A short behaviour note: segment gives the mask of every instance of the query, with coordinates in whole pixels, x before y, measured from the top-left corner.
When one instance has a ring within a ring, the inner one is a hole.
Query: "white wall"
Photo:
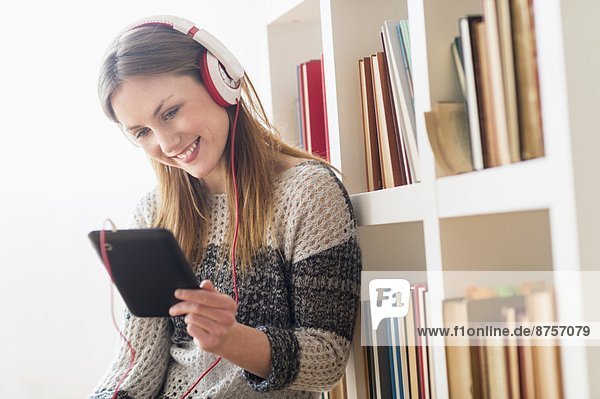
[[[154,186],[154,176],[145,156],[127,142],[101,112],[96,95],[96,79],[101,57],[109,40],[129,22],[148,15],[168,13],[183,16],[204,26],[228,45],[246,67],[260,93],[264,92],[266,72],[259,62],[266,59],[261,9],[252,1],[116,1],[25,1],[5,2],[0,8],[0,398],[84,398],[98,381],[112,357],[116,338],[109,315],[109,284],[103,268],[87,240],[87,232],[101,228],[103,219],[110,216],[119,227],[126,227],[130,213],[141,195]]]

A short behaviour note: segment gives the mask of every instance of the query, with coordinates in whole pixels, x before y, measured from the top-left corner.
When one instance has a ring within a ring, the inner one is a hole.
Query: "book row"
[[[483,15],[469,15],[459,20],[459,34],[451,44],[449,55],[454,60],[463,102],[440,102],[433,105],[433,110],[425,114],[428,136],[436,159],[439,175],[449,175],[503,165],[544,156],[544,149],[534,18],[532,0],[482,0]]]
[[[400,21],[385,21],[381,28],[382,50],[384,50],[358,60],[365,152],[366,171],[368,191],[372,191],[414,183],[420,180],[414,104],[414,94],[411,71],[410,40],[407,20]]]

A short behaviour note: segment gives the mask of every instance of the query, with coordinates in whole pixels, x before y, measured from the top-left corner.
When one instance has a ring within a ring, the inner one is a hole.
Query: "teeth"
[[[195,149],[197,147],[199,139],[196,139],[192,144],[190,148],[185,152],[176,156],[179,159],[185,159],[189,157]]]

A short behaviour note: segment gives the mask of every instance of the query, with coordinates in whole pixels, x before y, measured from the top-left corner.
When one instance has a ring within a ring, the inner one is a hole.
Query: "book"
[[[359,75],[361,95],[363,129],[364,141],[367,184],[368,191],[374,191],[383,188],[380,159],[379,154],[379,144],[373,88],[371,57],[365,57],[359,61]]]
[[[390,342],[389,343],[390,368],[392,392],[392,398],[402,399],[404,396],[402,381],[402,364],[400,360],[399,352],[401,349],[400,345],[397,318],[389,318],[386,320],[389,333]]]
[[[535,386],[535,377],[533,361],[533,351],[530,338],[524,337],[518,337],[518,344],[519,369],[520,389],[520,394],[522,399],[536,399]],[[517,321],[522,324],[529,324],[529,319],[524,310],[516,313]]]
[[[465,74],[464,67],[464,63],[462,57],[462,46],[461,42],[460,37],[455,37],[451,44],[451,51],[455,67],[455,69],[460,86],[463,99],[467,102],[467,87]]]
[[[408,62],[406,58],[406,51],[403,47],[400,37],[397,33],[400,21],[384,21],[382,32],[384,47],[389,75],[389,79],[391,91],[396,118],[396,128],[399,135],[400,142],[403,147],[403,157],[402,162],[405,164],[404,169],[410,171],[409,182],[415,182],[420,180],[419,163],[416,135],[416,128],[415,111],[411,94]]]
[[[500,49],[500,42],[498,30],[498,20],[495,0],[483,0],[484,30],[484,35],[485,49],[488,78],[484,80],[484,84],[489,84],[489,94],[494,115],[493,120],[495,132],[493,137],[495,148],[494,154],[497,156],[495,166],[508,164],[511,163],[508,133],[504,86],[502,70],[502,63]]]
[[[406,183],[404,172],[400,158],[398,142],[393,117],[392,101],[389,87],[387,65],[384,52],[379,52],[371,56],[374,93],[380,159],[382,175],[383,188],[392,188]]]
[[[489,58],[487,48],[487,42],[485,38],[485,22],[481,21],[474,24],[474,33],[473,40],[478,56],[478,70],[479,76],[477,80],[478,86],[478,98],[482,98],[479,107],[479,112],[480,118],[483,122],[482,134],[484,147],[484,165],[486,168],[503,165],[503,161],[500,152],[500,147],[498,141],[497,127],[495,122],[496,116],[492,91],[494,89],[492,83]]]
[[[370,331],[372,333],[374,376],[376,392],[376,399],[384,399],[392,397],[392,391],[390,375],[390,364],[388,338],[386,328],[380,327],[386,325],[382,323],[378,329]]]
[[[517,342],[517,337],[510,336],[505,338],[506,346],[506,357],[509,389],[510,399],[521,399],[520,393],[519,360]],[[507,328],[512,331],[515,329],[517,320],[516,317],[516,308],[509,306],[507,306],[502,308],[502,316]]]
[[[507,371],[506,355],[502,337],[495,337],[487,336],[479,341],[483,344],[478,348],[480,361],[480,381],[482,396],[492,399],[509,399],[509,379]],[[481,297],[478,299],[469,299],[467,303],[467,313],[469,323],[477,323],[500,322],[504,320],[503,312],[505,308],[510,307],[520,310],[525,309],[525,299],[521,294],[516,296],[498,297],[500,296]]]
[[[417,351],[417,345],[415,323],[415,306],[414,301],[410,300],[408,307],[408,312],[405,318],[407,354],[408,359],[409,377],[410,398],[419,398],[419,385]]]
[[[474,348],[475,350],[472,359],[472,373],[479,382],[479,393],[475,398],[490,399],[490,392],[488,370],[488,362],[486,349],[484,339],[482,338],[476,338],[474,339],[478,344]]]
[[[509,377],[507,371],[508,367],[505,354],[505,350],[502,337],[495,337],[487,336],[484,340],[485,345],[487,368],[486,382],[490,399],[511,399],[509,391]]]
[[[510,162],[517,162],[521,160],[520,149],[516,88],[515,69],[512,40],[512,25],[509,0],[494,0],[496,8],[497,22],[499,44],[501,63],[502,78],[504,87],[504,97],[508,140],[510,157]]]
[[[434,110],[425,113],[425,119],[427,131],[438,169],[438,176],[452,175],[473,170],[469,130],[467,119],[467,112],[465,103],[459,102],[442,102],[434,104]]]
[[[473,166],[475,170],[480,170],[484,168],[482,144],[482,131],[481,129],[482,121],[480,117],[480,102],[476,78],[479,74],[475,67],[478,56],[476,49],[472,45],[472,38],[474,30],[474,24],[482,20],[482,16],[470,16],[461,19],[459,23],[462,59],[464,69],[465,77],[466,96],[469,126],[471,153]]]
[[[521,157],[525,160],[544,156],[544,150],[540,99],[537,66],[537,55],[533,13],[531,0],[510,0],[510,7],[513,31],[513,39],[518,111],[518,119],[520,134]]]
[[[410,88],[411,90],[411,97],[414,105],[414,90],[412,76],[412,59],[411,44],[409,30],[409,23],[407,19],[399,21],[401,22],[397,27],[397,33],[402,45],[403,53],[403,59],[405,63],[405,66],[408,72]]]
[[[330,399],[345,399],[347,398],[346,389],[346,383],[345,376],[343,376],[336,386],[329,392],[329,395]]]
[[[428,399],[431,397],[429,379],[430,376],[427,352],[427,337],[416,334],[417,354],[418,375],[419,385],[419,398]],[[424,293],[427,289],[425,284],[419,283],[411,287],[412,295],[412,303],[415,305],[414,312],[415,327],[419,329],[426,327],[425,320],[424,297]]]
[[[395,318],[398,336],[398,354],[399,358],[398,362],[400,366],[401,377],[400,384],[402,388],[403,397],[406,399],[410,399],[410,384],[409,367],[407,342],[406,333],[406,328],[405,318]]]
[[[477,399],[473,395],[473,378],[471,372],[471,352],[472,348],[469,345],[469,339],[465,337],[446,337],[446,344],[445,348],[446,356],[446,367],[448,379],[448,390],[450,399]],[[464,325],[468,323],[467,308],[467,298],[453,298],[442,301],[444,327],[451,330],[456,326]]]
[[[538,339],[534,344],[532,348],[534,376],[537,397],[548,399],[562,399],[562,384],[560,358],[558,348],[554,343],[548,340]],[[524,289],[527,298],[526,307],[527,315],[532,323],[547,323],[555,321],[555,310],[553,290],[542,285],[533,285]]]
[[[376,380],[375,369],[375,360],[373,343],[371,322],[370,307],[369,302],[364,302],[361,307],[362,311],[362,316],[361,320],[362,324],[362,330],[365,334],[364,341],[364,348],[365,354],[364,358],[365,362],[366,391],[365,394],[368,399],[377,399],[377,386],[378,384]]]
[[[306,150],[325,159],[328,159],[328,147],[325,126],[325,110],[323,102],[323,89],[321,60],[311,60],[301,64],[302,100],[302,107],[304,132],[303,136]]]
[[[435,382],[433,350],[430,337],[426,336],[425,339],[426,358],[428,366],[427,376],[429,388],[429,399],[436,399],[437,397],[435,386]],[[424,319],[425,327],[429,327],[432,326],[430,303],[429,291],[425,285],[425,288],[421,291],[422,295],[422,306],[424,314]]]

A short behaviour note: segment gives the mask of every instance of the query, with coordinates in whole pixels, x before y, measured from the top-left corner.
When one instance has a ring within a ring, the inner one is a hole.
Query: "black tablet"
[[[139,317],[169,317],[169,308],[179,301],[174,296],[174,291],[179,288],[199,288],[198,281],[188,263],[172,233],[167,229],[137,229],[112,231],[107,230],[105,234],[105,244],[109,261],[111,266],[114,283],[131,313]],[[103,264],[100,248],[100,231],[92,231],[88,236],[95,248]]]

